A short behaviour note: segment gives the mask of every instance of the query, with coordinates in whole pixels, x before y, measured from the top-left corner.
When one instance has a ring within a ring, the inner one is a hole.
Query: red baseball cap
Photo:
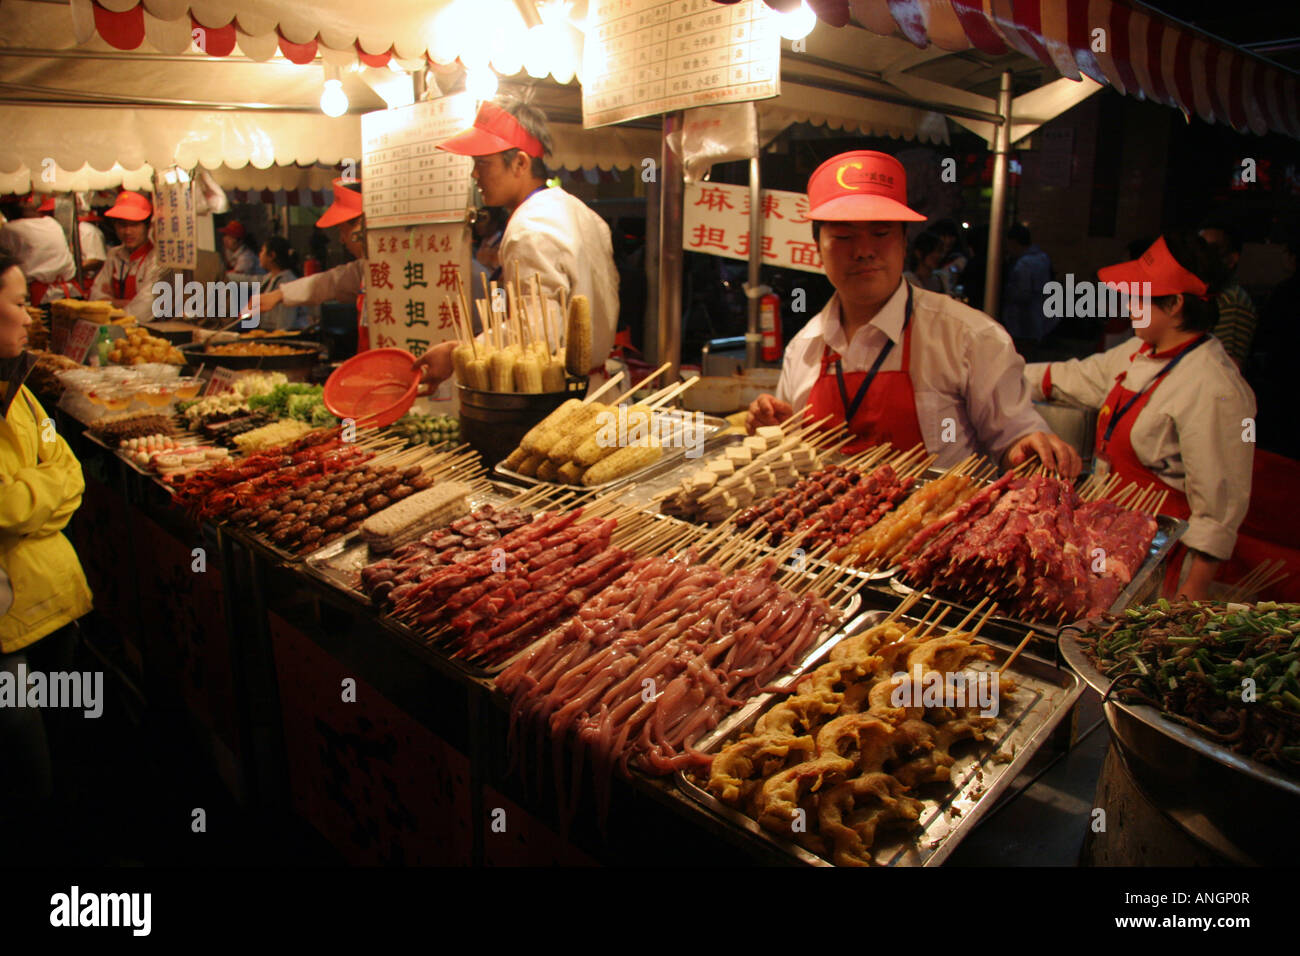
[[[55,209],[55,199],[53,195],[47,195],[43,200],[38,208],[38,211],[43,213],[48,212],[53,212]]]
[[[153,210],[150,200],[140,193],[122,190],[118,195],[113,206],[104,213],[105,217],[132,221],[143,221],[151,217]]]
[[[225,225],[218,231],[223,234],[236,238],[243,238],[246,234],[246,230],[242,223],[237,220],[233,220]]]
[[[545,156],[545,150],[540,140],[528,133],[515,117],[504,109],[490,102],[484,102],[480,107],[472,126],[439,144],[438,148],[457,154],[476,157],[503,152],[516,147],[535,159]]]
[[[1101,268],[1098,272],[1098,278],[1105,284],[1114,286],[1127,285],[1131,288],[1136,283],[1150,283],[1150,295],[1157,296],[1184,293],[1206,298],[1208,287],[1206,283],[1179,263],[1170,252],[1162,236],[1137,259]]]
[[[363,201],[361,193],[347,187],[361,185],[355,180],[336,178],[332,182],[333,194],[333,203],[316,222],[317,227],[324,228],[361,216],[363,212]]]
[[[814,171],[808,182],[809,218],[815,220],[838,221],[925,221],[927,217],[912,210],[907,206],[906,174],[901,163],[893,157],[877,151],[858,150],[840,154],[826,161]]]

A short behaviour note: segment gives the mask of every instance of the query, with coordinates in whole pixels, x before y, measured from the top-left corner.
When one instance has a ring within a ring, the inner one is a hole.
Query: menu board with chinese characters
[[[467,290],[471,279],[469,227],[461,222],[367,231],[368,253],[366,284],[366,304],[372,348],[403,348],[419,357],[433,344],[457,337],[451,305],[456,299],[456,276],[458,269]],[[433,398],[435,404],[452,399],[450,379]]]
[[[774,14],[762,0],[746,0],[726,6],[710,0],[591,0],[584,51],[583,120],[586,129],[693,107],[769,98],[779,95],[780,38]]]
[[[471,185],[472,158],[460,156],[437,149],[436,145],[471,125],[475,115],[474,100],[464,93],[362,115],[363,169],[364,173],[363,206],[369,229],[464,220]]]
[[[750,187],[704,182],[685,185],[683,250],[748,261],[750,252]],[[762,235],[760,241],[764,264],[812,272],[823,273],[822,260],[807,217],[808,203],[806,194],[774,190],[761,190]]]
[[[153,239],[160,266],[170,269],[196,269],[198,248],[193,188],[191,181],[168,182],[163,176],[155,176]]]

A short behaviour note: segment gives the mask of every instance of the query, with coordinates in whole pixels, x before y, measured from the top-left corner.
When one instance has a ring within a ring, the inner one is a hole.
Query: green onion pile
[[[1112,694],[1122,702],[1152,705],[1169,718],[1194,729],[1235,752],[1294,775],[1300,775],[1300,605],[1265,602],[1254,605],[1199,602],[1172,602],[1162,599],[1155,604],[1104,617],[1099,625],[1084,633],[1078,641],[1098,670],[1114,683]]]

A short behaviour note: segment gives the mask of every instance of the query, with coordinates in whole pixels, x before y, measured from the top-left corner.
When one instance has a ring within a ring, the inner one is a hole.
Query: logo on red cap
[[[924,221],[926,217],[907,207],[906,175],[901,163],[893,157],[877,151],[860,150],[839,154],[824,163],[811,175],[808,186],[809,208],[808,217],[815,220],[849,221]]]

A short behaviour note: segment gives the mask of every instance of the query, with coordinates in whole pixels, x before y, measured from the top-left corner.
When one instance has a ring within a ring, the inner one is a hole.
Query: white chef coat
[[[1006,331],[986,315],[947,296],[913,286],[911,377],[920,429],[928,452],[938,455],[936,467],[946,468],[977,452],[998,462],[1013,443],[1027,434],[1049,428],[1032,406],[1029,389],[1022,379],[1023,362]],[[786,349],[776,396],[798,411],[808,404],[809,395],[820,374],[823,348],[827,345],[842,357],[844,373],[868,372],[888,340],[895,343],[880,371],[901,371],[904,316],[908,283],[901,281],[897,290],[870,322],[855,333],[852,343],[847,343],[840,319],[839,293],[793,338]]]
[[[1131,444],[1135,457],[1164,483],[1188,496],[1189,526],[1181,541],[1188,547],[1222,560],[1230,557],[1249,504],[1254,444],[1243,440],[1244,419],[1255,419],[1255,396],[1218,340],[1212,337],[1192,351],[1160,382],[1132,423]],[[1101,408],[1120,374],[1125,372],[1124,388],[1139,392],[1169,364],[1169,356],[1155,358],[1139,338],[1131,338],[1104,352],[1064,362],[1030,364],[1024,375],[1036,398],[1048,398],[1094,409]],[[1050,395],[1043,395],[1044,376],[1050,370]]]
[[[156,246],[152,247],[142,258],[132,260],[124,245],[118,245],[108,250],[104,263],[91,287],[89,298],[93,300],[113,299],[113,279],[132,274],[136,277],[136,296],[124,307],[138,322],[145,323],[159,319],[174,319],[182,316],[154,316],[153,309],[155,297],[153,291],[154,283],[173,280],[159,264]]]
[[[592,312],[591,365],[600,368],[613,347],[619,312],[618,275],[614,264],[610,231],[605,222],[583,202],[557,187],[537,190],[513,211],[499,246],[504,278],[513,280],[516,268],[526,291],[531,284],[531,275],[537,274],[544,292],[552,293],[563,287],[569,298],[579,294],[588,297]]]
[[[325,271],[284,283],[279,287],[284,295],[283,304],[290,306],[311,305],[333,300],[353,304],[363,288],[368,259],[357,259]]]
[[[75,263],[62,227],[50,216],[31,217],[6,222],[0,230],[0,251],[17,259],[26,280],[47,283],[72,280],[75,276]]]
[[[86,222],[78,222],[82,261],[83,265],[90,262],[104,262],[107,254],[107,248],[102,231],[92,223]]]

